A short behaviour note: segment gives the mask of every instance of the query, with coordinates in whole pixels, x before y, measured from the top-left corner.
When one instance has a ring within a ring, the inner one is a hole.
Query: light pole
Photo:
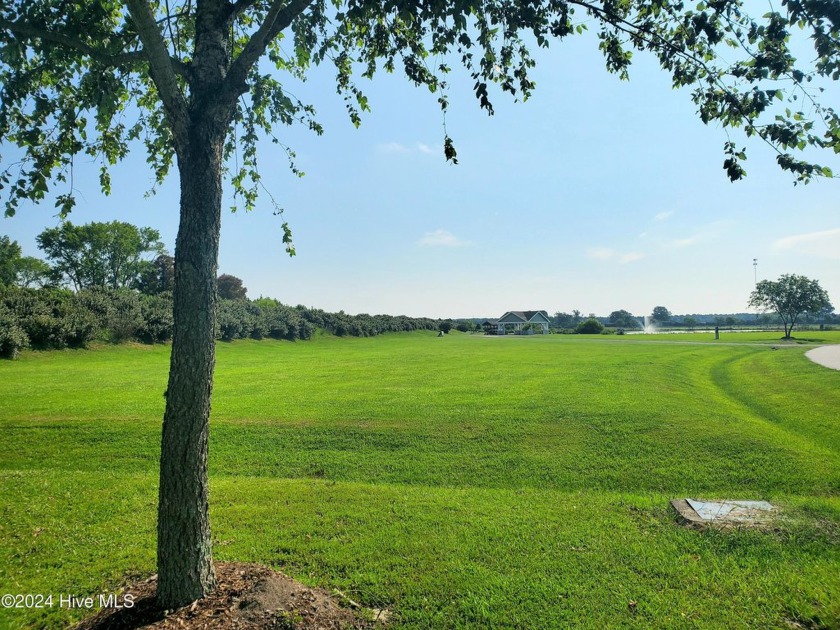
[[[753,261],[754,273],[754,283],[757,287],[757,271],[758,259],[754,257]]]

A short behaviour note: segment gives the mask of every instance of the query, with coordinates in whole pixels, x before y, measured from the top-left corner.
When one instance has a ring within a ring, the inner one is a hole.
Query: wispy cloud
[[[645,258],[646,254],[639,252],[631,252],[623,253],[610,248],[601,247],[597,248],[591,248],[586,251],[587,258],[603,261],[614,261],[623,264],[631,263]]]
[[[662,244],[668,248],[683,248],[695,245],[702,242],[707,242],[720,237],[733,228],[736,224],[734,220],[725,219],[715,221],[709,224],[700,227],[698,231],[686,237],[673,239]]]
[[[660,212],[654,216],[654,220],[657,221],[664,221],[673,216],[674,212],[672,211],[662,211],[664,212]]]
[[[434,147],[421,142],[418,142],[412,146],[408,146],[397,142],[389,142],[376,145],[376,149],[381,153],[390,154],[405,154],[420,153],[429,155],[441,152]]]
[[[377,145],[377,150],[383,153],[396,154],[403,154],[408,153],[412,150],[399,143],[395,142],[388,142],[390,143],[381,144]]]
[[[639,252],[629,252],[620,256],[619,261],[622,264],[626,264],[638,261],[646,257],[646,254]]]
[[[592,248],[587,250],[586,254],[587,258],[604,261],[611,260],[618,253],[614,250],[609,248]]]
[[[708,235],[708,233],[696,233],[688,237],[670,240],[666,245],[667,247],[676,248],[682,248],[694,245],[704,240]]]
[[[473,245],[473,243],[469,241],[461,239],[445,229],[438,229],[432,232],[428,232],[418,241],[418,245],[425,247],[463,247]]]
[[[834,260],[840,260],[840,228],[789,236],[777,240],[772,247],[778,250],[788,250],[812,256]]]

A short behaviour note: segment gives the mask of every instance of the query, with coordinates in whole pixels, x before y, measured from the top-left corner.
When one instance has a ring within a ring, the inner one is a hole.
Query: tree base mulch
[[[163,611],[156,605],[156,576],[127,586],[122,594],[132,594],[135,603],[131,608],[105,609],[74,626],[73,630],[133,630],[142,628],[152,630],[188,629],[243,630],[339,630],[382,628],[387,622],[389,614],[386,610],[366,609],[342,594],[334,595],[324,590],[308,587],[283,574],[259,565],[239,563],[216,563],[217,588],[208,596],[182,608],[172,611]]]

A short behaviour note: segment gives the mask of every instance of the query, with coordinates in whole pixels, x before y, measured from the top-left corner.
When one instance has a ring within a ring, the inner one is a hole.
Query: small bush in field
[[[604,330],[604,326],[597,320],[593,318],[590,318],[578,324],[575,330],[576,334],[600,334]]]
[[[0,302],[0,357],[5,358],[12,359],[16,359],[20,351],[29,345],[29,340],[26,333],[17,321],[13,313]]]
[[[142,296],[140,301],[141,323],[137,331],[137,337],[143,342],[152,344],[157,343],[164,343],[172,338],[173,330],[173,305],[171,293],[166,292],[154,295]]]

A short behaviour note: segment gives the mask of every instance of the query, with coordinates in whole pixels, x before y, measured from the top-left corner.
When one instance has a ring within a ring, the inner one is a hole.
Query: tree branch
[[[19,21],[10,21],[0,18],[0,29],[11,31],[15,35],[19,37],[37,39],[80,52],[96,61],[112,67],[125,66],[148,61],[145,51],[141,50],[113,54],[100,50],[81,41],[75,37],[56,32],[46,30],[37,26]],[[178,59],[172,59],[173,68],[176,73],[186,78],[190,68]]]
[[[632,37],[636,37],[651,45],[666,48],[676,55],[685,59],[704,70],[717,88],[730,95],[738,94],[723,82],[718,74],[704,60],[674,44],[660,34],[646,29],[639,25],[614,14],[604,8],[595,6],[585,0],[569,0],[570,4],[580,6],[599,16],[602,21],[608,24]],[[755,132],[761,140],[779,156],[784,156],[783,150],[762,132],[761,128],[749,114],[745,112],[736,99],[735,106],[745,127]],[[801,83],[797,81],[796,85],[804,92]]]
[[[124,0],[134,21],[139,36],[143,44],[151,75],[159,93],[169,120],[176,143],[182,147],[186,146],[188,119],[186,101],[179,88],[176,78],[175,64],[168,53],[163,37],[147,0]]]
[[[241,13],[255,4],[257,0],[237,0],[236,2],[230,3],[228,5],[226,13],[228,20],[237,17]]]
[[[229,98],[235,99],[246,90],[246,81],[248,73],[256,62],[264,53],[269,43],[281,32],[290,25],[294,18],[301,14],[314,0],[274,0],[271,5],[263,22],[258,29],[251,37],[240,54],[232,64],[226,77],[224,91]],[[242,5],[248,6],[251,0],[240,0],[233,6]]]
[[[114,55],[99,50],[82,42],[76,38],[59,33],[47,31],[36,26],[18,21],[13,22],[0,18],[0,29],[9,30],[15,35],[27,38],[35,38],[78,51],[97,61],[110,65],[117,66],[145,60],[145,54],[141,51],[128,52]]]

